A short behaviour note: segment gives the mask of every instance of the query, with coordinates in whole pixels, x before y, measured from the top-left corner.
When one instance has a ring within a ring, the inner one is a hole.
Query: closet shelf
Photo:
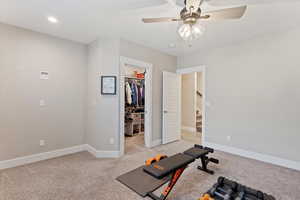
[[[142,80],[144,80],[144,78],[140,78],[132,77],[124,77],[127,79]]]

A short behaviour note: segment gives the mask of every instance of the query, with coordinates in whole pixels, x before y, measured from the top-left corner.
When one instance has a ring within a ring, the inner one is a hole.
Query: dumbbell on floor
[[[208,194],[203,195],[200,199],[197,200],[214,200],[214,198],[213,198]]]

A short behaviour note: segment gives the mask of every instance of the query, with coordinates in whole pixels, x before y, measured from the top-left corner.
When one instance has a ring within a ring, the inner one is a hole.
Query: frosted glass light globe
[[[192,32],[192,26],[188,24],[184,24],[180,26],[178,30],[178,33],[183,40],[189,40],[190,36],[191,38]]]
[[[201,37],[199,36],[202,36],[205,30],[204,26],[203,26],[199,24],[195,24],[197,25],[193,25],[192,28],[192,40],[196,40],[197,39]]]
[[[192,24],[184,24],[180,26],[178,30],[178,33],[182,39],[186,41],[190,41],[198,39],[203,34],[205,30],[204,26],[203,26],[200,24],[190,25]]]

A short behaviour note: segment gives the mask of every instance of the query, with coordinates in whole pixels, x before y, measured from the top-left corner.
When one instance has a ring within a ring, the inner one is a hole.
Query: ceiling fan
[[[180,14],[180,18],[172,18],[168,17],[156,18],[145,18],[141,20],[145,23],[171,22],[176,22],[181,21],[184,23],[179,27],[178,32],[182,39],[189,41],[199,38],[203,33],[204,29],[205,28],[198,23],[200,21],[209,21],[220,20],[233,19],[237,19],[241,18],[244,14],[248,6],[243,6],[218,10],[205,13],[202,13],[201,6],[204,0],[184,0],[185,7],[181,10]]]

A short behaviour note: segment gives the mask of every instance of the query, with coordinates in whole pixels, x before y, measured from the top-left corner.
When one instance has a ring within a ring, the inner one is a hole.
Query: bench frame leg
[[[159,197],[152,193],[152,192],[147,195],[154,200],[166,200],[171,191],[174,187],[177,182],[183,173],[187,166],[186,166],[184,167],[183,167],[175,171],[175,173],[173,174],[171,179],[168,185],[164,190],[160,196],[161,197]]]
[[[202,156],[201,158],[201,162],[202,166],[198,166],[198,169],[203,171],[212,175],[214,174],[214,171],[211,170],[207,168],[208,163],[211,162],[215,162],[213,163],[217,164],[220,162],[216,159],[211,159],[206,156]]]

